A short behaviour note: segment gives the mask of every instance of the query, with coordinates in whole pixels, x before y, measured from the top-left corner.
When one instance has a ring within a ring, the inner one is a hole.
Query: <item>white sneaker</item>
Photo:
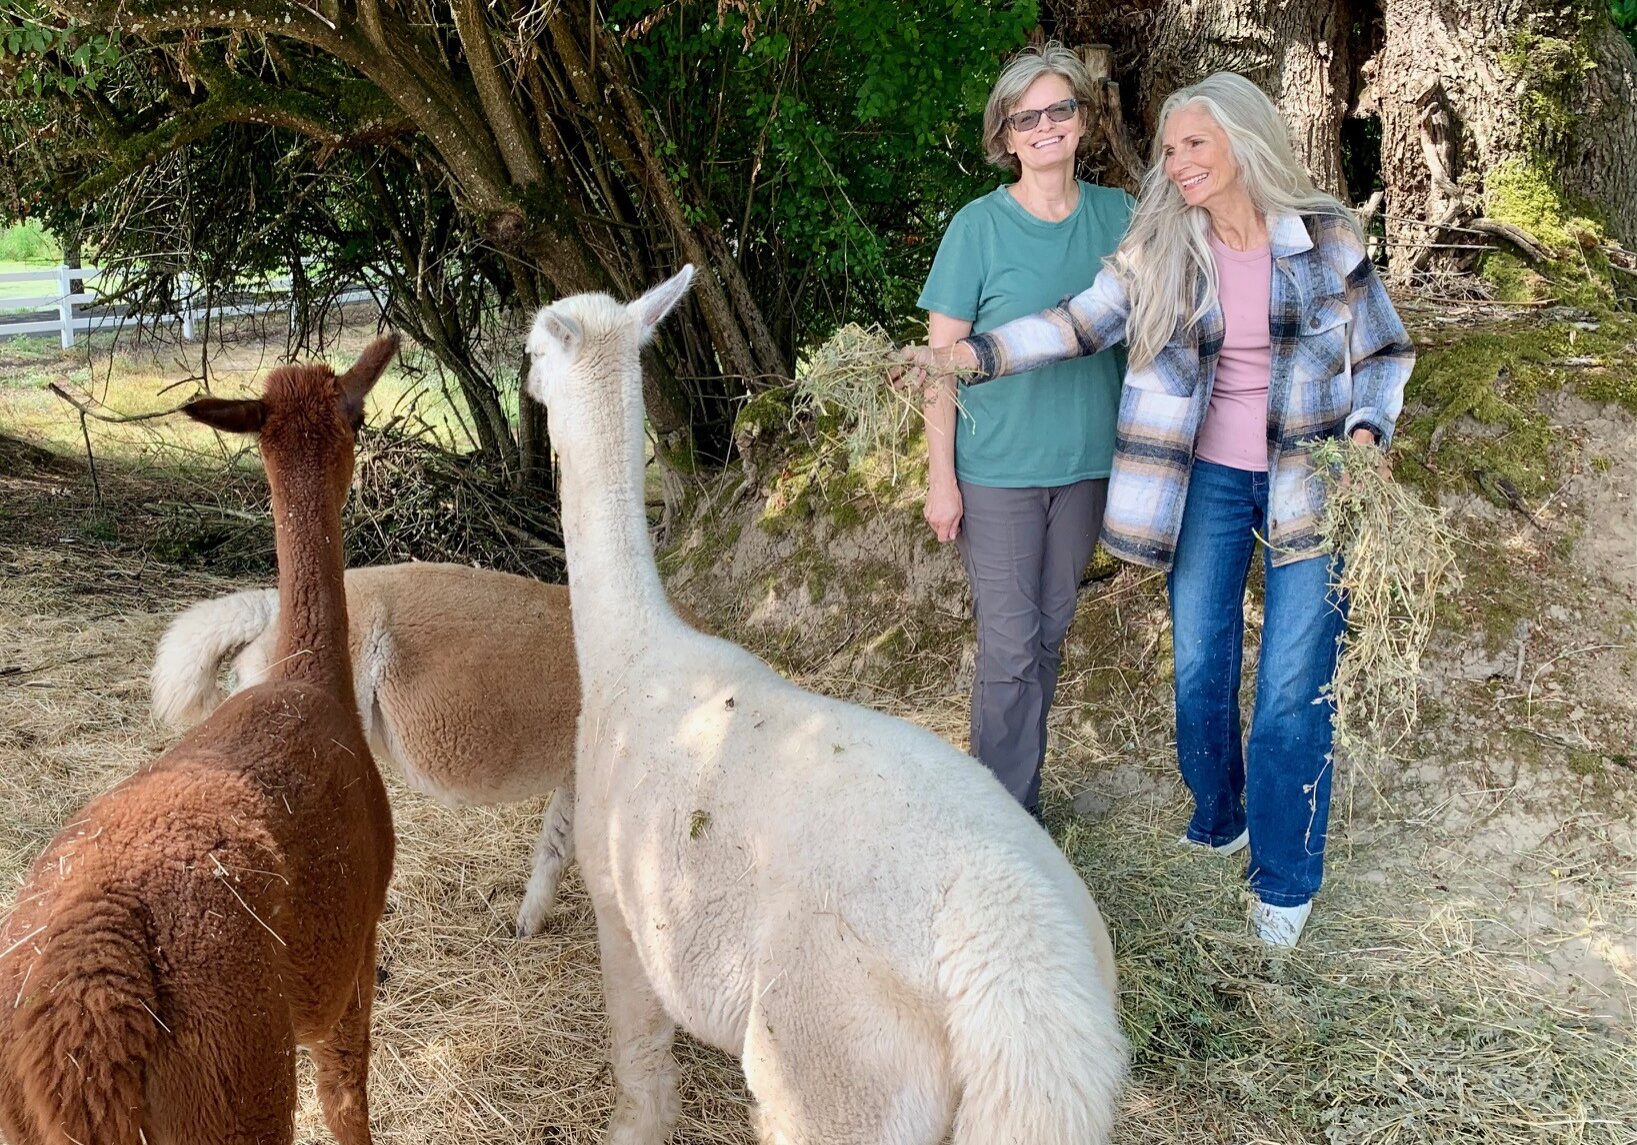
[[[1240,833],[1237,837],[1223,844],[1214,845],[1198,842],[1186,835],[1179,838],[1178,842],[1180,846],[1210,850],[1222,856],[1232,855],[1245,848],[1249,841],[1248,827]]]
[[[1293,947],[1297,944],[1311,910],[1311,902],[1292,907],[1277,906],[1257,900],[1252,907],[1250,916],[1253,932],[1267,945],[1279,947]]]

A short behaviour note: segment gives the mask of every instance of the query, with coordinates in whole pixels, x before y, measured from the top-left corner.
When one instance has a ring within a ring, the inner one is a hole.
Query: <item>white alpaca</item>
[[[1094,1145],[1108,1140],[1125,1069],[1112,948],[1092,897],[1053,843],[978,762],[913,724],[797,689],[743,649],[688,629],[666,604],[643,513],[640,346],[688,288],[691,268],[627,306],[603,295],[576,295],[539,312],[530,337],[530,393],[547,404],[551,439],[561,458],[563,519],[583,693],[576,754],[576,847],[596,912],[618,1096],[607,1140],[613,1145],[653,1145],[668,1140],[676,1117],[675,1025],[742,1060],[763,1145],[934,1145],[953,1129],[955,1145]]]
[[[412,563],[346,570],[345,583],[349,617],[349,649],[361,721],[377,760],[393,763],[410,786],[451,806],[505,803],[554,792],[536,842],[531,874],[516,921],[519,935],[538,934],[554,907],[563,870],[573,857],[572,750],[580,691],[571,633],[569,589],[505,573],[440,563]],[[216,681],[223,662],[232,656],[236,692],[269,678],[278,632],[277,590],[257,588],[195,603],[173,620],[159,642],[152,671],[152,709],[155,719],[178,730],[200,721],[226,698]]]

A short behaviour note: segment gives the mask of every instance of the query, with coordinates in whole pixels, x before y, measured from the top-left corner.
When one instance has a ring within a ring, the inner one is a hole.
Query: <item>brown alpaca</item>
[[[377,928],[392,867],[393,835],[386,794],[358,721],[347,647],[341,524],[364,397],[396,351],[396,336],[377,339],[344,376],[322,366],[280,368],[267,379],[261,400],[198,399],[185,412],[218,430],[260,433],[276,528],[281,614],[278,656],[266,682],[233,696],[170,751],[86,806],[38,858],[0,935],[0,1132],[12,1145],[285,1144],[293,1138],[296,1045],[310,1049],[327,1124],[341,1145],[369,1142],[366,1087]]]

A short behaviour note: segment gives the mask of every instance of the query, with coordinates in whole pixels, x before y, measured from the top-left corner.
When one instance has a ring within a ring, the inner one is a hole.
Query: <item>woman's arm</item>
[[[957,537],[963,512],[963,503],[956,480],[954,464],[954,440],[957,418],[952,379],[945,378],[942,383],[929,388],[923,409],[929,456],[929,488],[923,514],[939,542],[946,543]],[[935,350],[948,347],[970,333],[972,322],[929,311],[929,347]]]
[[[1130,307],[1125,288],[1118,275],[1106,268],[1100,270],[1090,288],[1041,313],[1013,320],[983,334],[965,338],[962,343],[971,348],[979,381],[1025,372],[1052,363],[1093,354],[1123,341]]]
[[[904,359],[936,375],[955,373],[971,375],[962,379],[971,384],[1027,371],[1056,362],[1096,353],[1124,340],[1129,304],[1125,288],[1116,273],[1104,268],[1087,290],[1039,313],[1014,320],[985,333],[966,337],[946,348],[911,346],[903,350]]]
[[[1351,437],[1358,430],[1369,430],[1383,449],[1389,447],[1397,418],[1402,408],[1404,388],[1414,366],[1415,349],[1371,261],[1363,256],[1346,278],[1346,299],[1351,315],[1349,332],[1352,369],[1352,408],[1344,428]]]

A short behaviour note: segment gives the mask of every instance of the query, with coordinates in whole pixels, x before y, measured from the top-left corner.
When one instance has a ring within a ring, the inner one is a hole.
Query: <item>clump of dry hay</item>
[[[891,457],[902,451],[922,421],[922,397],[887,383],[889,371],[904,366],[898,348],[879,326],[850,323],[843,326],[813,352],[796,382],[795,411],[815,413],[821,422],[832,418],[852,463],[875,453]]]
[[[1326,489],[1325,510],[1317,529],[1327,548],[1342,557],[1334,587],[1350,601],[1343,654],[1329,692],[1335,706],[1333,721],[1337,746],[1356,758],[1379,759],[1389,756],[1413,727],[1417,716],[1422,657],[1433,634],[1438,597],[1460,587],[1452,534],[1442,510],[1429,505],[1381,470],[1381,450],[1344,439],[1329,439],[1314,449],[1313,458]]]

